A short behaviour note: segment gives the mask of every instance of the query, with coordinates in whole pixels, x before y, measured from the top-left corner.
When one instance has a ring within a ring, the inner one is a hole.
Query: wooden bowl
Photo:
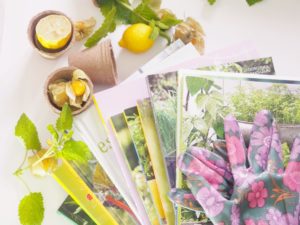
[[[44,88],[44,94],[47,100],[47,101],[51,108],[54,112],[59,114],[61,112],[61,108],[57,106],[53,103],[48,89],[49,85],[60,79],[69,80],[73,79],[72,78],[72,74],[74,70],[79,69],[76,67],[68,66],[70,67],[64,67],[57,70],[50,74],[46,81]],[[87,80],[88,85],[90,89],[91,93],[88,99],[84,104],[82,108],[74,110],[72,110],[72,114],[75,115],[79,114],[84,111],[89,107],[92,102],[93,88],[93,84],[89,78]]]
[[[97,0],[92,0],[93,4],[97,7],[99,8],[99,4],[98,4]]]
[[[42,56],[48,59],[54,59],[60,56],[70,49],[73,44],[74,44],[75,40],[75,32],[74,25],[71,19],[63,13],[58,11],[51,10],[47,10],[40,13],[33,17],[30,22],[27,30],[28,38],[30,42],[34,49],[38,51]],[[35,29],[37,24],[39,20],[49,15],[60,15],[64,16],[71,22],[72,26],[72,32],[71,37],[67,44],[63,47],[62,48],[53,50],[44,48],[38,41],[36,37],[36,33]]]

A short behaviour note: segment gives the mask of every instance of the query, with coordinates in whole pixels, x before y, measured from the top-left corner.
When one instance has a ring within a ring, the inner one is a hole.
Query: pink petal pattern
[[[249,203],[249,207],[252,208],[260,207],[258,208],[260,208],[264,206],[265,204],[265,200],[268,196],[268,190],[263,186],[265,185],[263,181],[260,181],[252,183],[251,187],[251,191],[249,191],[247,195],[247,199]]]
[[[211,190],[206,187],[202,187],[198,192],[196,196],[196,198],[201,205],[204,209],[205,211],[210,217],[214,217],[220,214],[224,208],[224,199],[222,199],[220,195],[217,195]]]

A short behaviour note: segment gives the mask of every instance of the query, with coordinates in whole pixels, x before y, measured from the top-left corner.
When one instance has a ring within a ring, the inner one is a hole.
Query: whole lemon
[[[127,49],[132,52],[137,53],[141,53],[146,51],[151,48],[154,43],[154,40],[150,39],[150,36],[152,32],[152,28],[148,25],[142,23],[138,23],[132,25],[127,28],[123,34],[122,38],[119,42],[120,46]]]

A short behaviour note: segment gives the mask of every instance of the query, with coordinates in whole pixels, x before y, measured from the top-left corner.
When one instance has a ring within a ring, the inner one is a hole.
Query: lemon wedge
[[[36,35],[37,39],[41,45],[45,48],[55,50],[63,47],[67,44],[71,37],[72,31],[72,25],[69,19],[66,17],[62,15],[49,15],[39,20],[41,21],[37,23],[35,30],[36,30]]]

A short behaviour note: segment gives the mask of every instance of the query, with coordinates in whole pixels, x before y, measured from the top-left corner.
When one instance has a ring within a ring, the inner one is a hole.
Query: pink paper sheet
[[[182,69],[195,69],[207,66],[214,65],[219,65],[221,64],[234,62],[247,60],[256,58],[260,57],[253,42],[249,41],[243,41],[243,42],[224,48],[217,51],[211,52],[188,61],[182,62],[176,65],[171,67],[165,68],[158,72],[162,73],[179,70]]]

